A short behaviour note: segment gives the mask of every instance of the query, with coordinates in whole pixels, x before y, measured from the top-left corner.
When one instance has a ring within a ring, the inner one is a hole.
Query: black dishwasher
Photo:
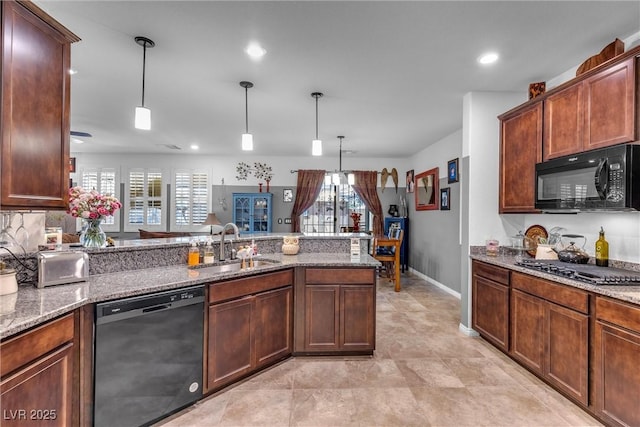
[[[94,400],[94,427],[113,426],[123,427],[147,425],[202,398],[203,360],[204,286],[192,287],[96,304]]]

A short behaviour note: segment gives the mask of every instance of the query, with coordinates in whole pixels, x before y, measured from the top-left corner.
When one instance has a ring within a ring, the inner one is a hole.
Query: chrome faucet
[[[225,257],[224,245],[225,241],[225,237],[226,231],[228,226],[231,226],[234,231],[234,232],[236,239],[239,239],[239,232],[238,228],[235,223],[228,223],[224,225],[221,236],[220,245],[220,251],[218,260],[223,262],[226,258]]]

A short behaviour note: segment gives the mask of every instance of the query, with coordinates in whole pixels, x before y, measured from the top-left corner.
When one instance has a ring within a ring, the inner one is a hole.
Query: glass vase
[[[101,225],[103,218],[96,219],[83,219],[83,226],[80,237],[80,242],[83,247],[92,248],[104,248],[107,244],[107,237],[104,231],[102,230]]]

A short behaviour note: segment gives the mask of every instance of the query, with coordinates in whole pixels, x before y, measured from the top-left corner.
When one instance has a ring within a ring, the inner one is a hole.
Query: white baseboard
[[[461,294],[451,289],[445,285],[427,276],[422,273],[415,270],[409,266],[408,271],[414,275],[428,282],[450,294],[458,299],[461,299]]]
[[[473,329],[466,326],[461,323],[459,325],[459,331],[465,335],[472,337],[474,337],[479,336],[478,332],[477,332]]]

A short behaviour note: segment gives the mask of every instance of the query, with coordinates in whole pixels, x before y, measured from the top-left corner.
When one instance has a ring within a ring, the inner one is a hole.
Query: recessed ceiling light
[[[267,51],[257,43],[253,42],[249,44],[249,45],[245,50],[245,51],[252,59],[256,59],[256,60],[261,58],[265,55]]]
[[[498,60],[499,57],[497,53],[493,52],[489,52],[482,55],[478,58],[478,62],[481,64],[486,65],[494,63]]]
[[[79,144],[83,144],[85,141],[82,140],[77,138],[71,138],[71,141],[74,143]]]
[[[199,148],[200,147],[196,144],[191,144],[190,147],[192,150],[198,150]]]

